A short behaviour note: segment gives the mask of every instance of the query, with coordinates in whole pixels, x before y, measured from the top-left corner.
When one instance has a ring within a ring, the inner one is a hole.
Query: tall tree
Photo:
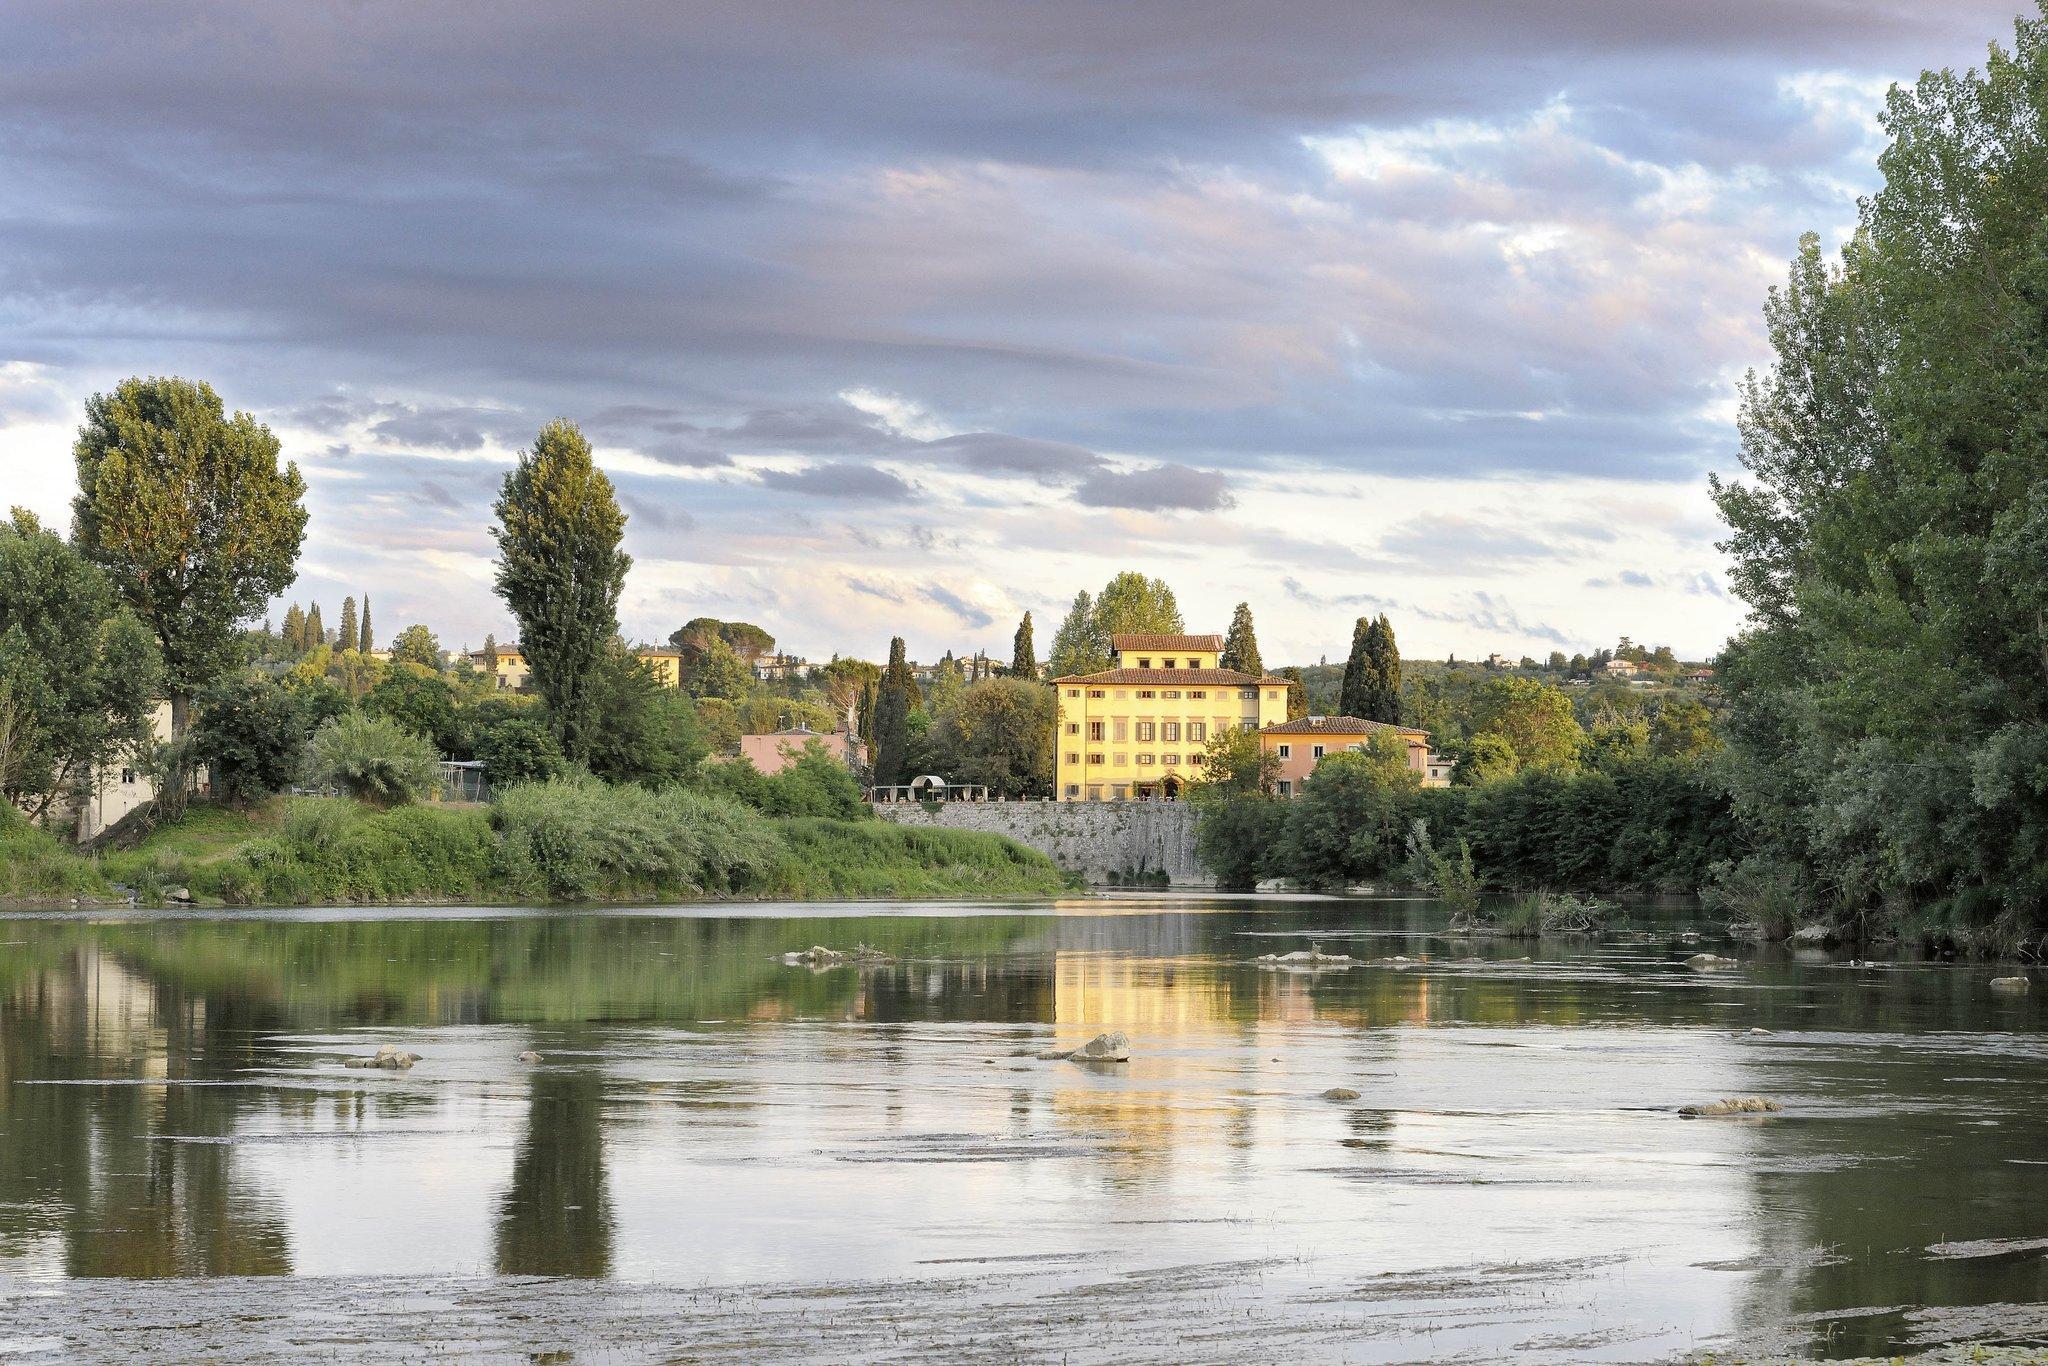
[[[307,614],[305,631],[308,650],[328,643],[319,605],[315,602],[311,606]]]
[[[1401,721],[1401,663],[1393,629],[1387,617],[1381,613],[1368,631],[1366,646],[1368,666],[1365,675],[1367,681],[1362,700],[1363,710],[1355,714],[1367,719],[1398,725]]]
[[[1185,624],[1171,588],[1162,580],[1133,571],[1123,571],[1114,576],[1096,597],[1093,610],[1095,635],[1107,648],[1114,635],[1136,633],[1174,634],[1185,631]]]
[[[359,647],[359,632],[355,599],[351,596],[345,596],[343,604],[338,629],[336,646],[337,650],[353,650]]]
[[[592,674],[617,630],[617,603],[631,560],[621,549],[625,519],[608,478],[594,466],[590,445],[575,425],[559,420],[548,424],[506,477],[495,510],[500,524],[493,531],[500,553],[495,585],[520,627],[520,646],[565,756],[576,762],[588,759],[595,724]]]
[[[284,619],[282,638],[286,649],[294,655],[303,653],[307,646],[306,635],[306,617],[302,608],[295,601],[288,609]]]
[[[913,685],[907,662],[904,642],[899,636],[891,639],[887,665],[882,676],[875,706],[873,764],[875,786],[892,786],[902,782],[908,739],[908,725]]]
[[[443,656],[439,641],[425,624],[415,624],[406,627],[394,637],[391,655],[393,663],[411,663],[430,670],[438,671],[442,668]]]
[[[933,759],[951,781],[987,785],[998,798],[1051,794],[1055,706],[1054,691],[1025,678],[991,678],[965,686],[936,719],[929,734]]]
[[[1037,679],[1038,673],[1033,630],[1032,613],[1026,610],[1013,637],[1013,655],[1009,671],[1012,676],[1032,680]]]
[[[1338,701],[1338,710],[1341,715],[1364,718],[1373,684],[1369,673],[1373,666],[1369,646],[1373,622],[1362,616],[1356,620],[1349,653],[1343,674]]]
[[[192,696],[237,662],[239,625],[260,617],[265,604],[292,583],[306,524],[303,482],[294,464],[279,465],[279,443],[269,429],[246,413],[228,414],[210,386],[174,378],[130,379],[90,400],[74,449],[80,491],[74,501],[74,538],[79,548],[108,571],[122,597],[157,637],[171,703],[174,735],[184,735]]]
[[[1107,667],[1110,659],[1107,642],[1098,636],[1092,596],[1085,590],[1079,592],[1054,637],[1050,657],[1050,671],[1055,678],[1096,672]]]
[[[1240,602],[1235,609],[1224,643],[1220,661],[1222,667],[1250,674],[1263,676],[1265,672],[1255,632],[1252,614],[1248,603]]]
[[[106,574],[21,508],[14,510],[11,522],[0,522],[0,719],[0,797],[39,817],[67,790],[88,787],[99,769],[120,757],[137,753],[149,736],[150,693],[158,681],[156,648],[145,626],[119,599]]]
[[[373,652],[374,644],[369,595],[365,594],[363,600],[357,647],[364,655]]]

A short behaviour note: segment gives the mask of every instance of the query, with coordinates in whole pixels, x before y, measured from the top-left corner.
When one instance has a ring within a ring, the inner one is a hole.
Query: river
[[[213,1360],[457,1358],[1091,1360],[1681,1360],[1708,1353],[1846,1358],[1963,1341],[2048,1343],[2048,980],[2024,996],[1991,992],[1992,967],[1714,944],[1740,966],[1707,974],[1686,969],[1696,912],[1642,911],[1646,934],[1536,942],[1457,939],[1429,901],[1199,898],[1156,895],[1019,906],[763,906],[566,912],[479,910],[0,916],[0,1357]],[[1129,1064],[1089,1067],[1035,1056],[1119,1028],[1132,1038]],[[783,952],[864,943],[895,960],[817,970],[783,963]],[[1685,1120],[1678,1106],[1746,1094],[1774,1097],[1779,1114]],[[1363,961],[1307,972],[1253,961],[1313,943]],[[387,1042],[423,1055],[410,1071],[345,1068]]]

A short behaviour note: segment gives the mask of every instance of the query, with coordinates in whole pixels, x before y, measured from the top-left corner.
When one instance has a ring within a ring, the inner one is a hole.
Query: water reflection
[[[1089,1254],[1117,1271],[1288,1253],[1293,1271],[1261,1271],[1257,1292],[1317,1294],[1365,1276],[1518,1257],[1626,1267],[1600,1286],[1601,1312],[1635,1325],[1615,1351],[1676,1350],[1723,1335],[1775,1347],[1882,1353],[1912,1343],[1917,1307],[2026,1304],[2048,1299],[2041,1255],[1928,1253],[1951,1244],[2048,1238],[2042,1002],[1990,997],[1982,969],[1937,965],[1867,968],[1770,952],[1725,977],[1685,973],[1676,939],[1516,945],[1442,939],[1431,906],[1308,903],[1273,907],[1128,907],[1118,914],[434,918],[0,921],[0,1270],[73,1278],[438,1272],[735,1282],[921,1275],[980,1256]],[[1766,1124],[1684,1124],[1669,1106],[1745,1091],[1783,1097],[1788,1113]],[[1110,1028],[1139,1041],[1132,1064],[1094,1072],[1031,1057]],[[1365,959],[1428,956],[1424,963],[1284,972],[1251,960],[1312,942]],[[813,973],[778,957],[814,943],[879,946],[897,961]],[[411,1074],[347,1072],[339,1061],[388,1039],[428,1055]],[[1553,1330],[1574,1311],[1552,1284],[1510,1334]],[[1317,1098],[1338,1083],[1364,1093],[1352,1104]]]

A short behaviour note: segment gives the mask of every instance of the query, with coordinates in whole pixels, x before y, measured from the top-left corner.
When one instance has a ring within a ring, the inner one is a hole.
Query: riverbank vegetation
[[[728,797],[679,788],[659,792],[584,778],[510,786],[490,805],[405,805],[385,809],[344,797],[278,797],[239,809],[199,802],[130,849],[93,856],[79,853],[12,816],[0,831],[0,896],[20,900],[137,898],[153,904],[177,895],[225,905],[390,903],[472,901],[543,902],[721,898],[1028,897],[1056,894],[1067,882],[1046,857],[998,836],[813,816],[773,817]]]

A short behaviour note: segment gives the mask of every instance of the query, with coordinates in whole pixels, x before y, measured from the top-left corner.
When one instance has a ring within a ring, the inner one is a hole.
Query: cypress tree
[[[365,654],[370,654],[374,647],[374,639],[371,620],[369,595],[365,594],[362,605],[358,649]]]
[[[593,463],[590,444],[573,424],[558,420],[546,425],[506,478],[494,510],[500,523],[492,531],[500,552],[495,586],[520,627],[520,640],[535,690],[546,704],[548,719],[567,759],[586,762],[592,750],[600,662],[617,631],[617,603],[631,560],[620,548],[626,519],[609,480]]]
[[[1240,602],[1236,607],[1225,639],[1220,661],[1221,667],[1260,676],[1265,672],[1256,638],[1252,615],[1248,603]]]
[[[1370,667],[1368,671],[1369,685],[1364,700],[1365,710],[1355,713],[1367,719],[1399,725],[1401,717],[1401,664],[1393,628],[1383,612],[1374,623],[1368,634],[1367,647]]]
[[[337,648],[344,650],[357,649],[359,641],[355,598],[348,596],[344,599],[337,635]]]
[[[1013,639],[1013,657],[1009,672],[1016,677],[1035,680],[1039,676],[1035,652],[1032,615],[1028,610],[1023,616]]]
[[[288,609],[284,619],[282,637],[286,648],[293,654],[303,654],[306,648],[306,619],[304,611],[297,603],[293,603]]]
[[[875,706],[874,737],[874,783],[878,786],[892,786],[902,782],[908,737],[908,718],[911,707],[912,682],[902,638],[896,637],[891,640],[888,663],[881,680]]]
[[[310,608],[306,617],[305,632],[306,648],[311,649],[327,643],[326,636],[319,606],[316,601]]]
[[[1370,684],[1367,672],[1373,667],[1368,655],[1368,638],[1372,624],[1363,616],[1356,620],[1348,659],[1345,666],[1338,702],[1338,711],[1341,715],[1366,718],[1367,695]]]

